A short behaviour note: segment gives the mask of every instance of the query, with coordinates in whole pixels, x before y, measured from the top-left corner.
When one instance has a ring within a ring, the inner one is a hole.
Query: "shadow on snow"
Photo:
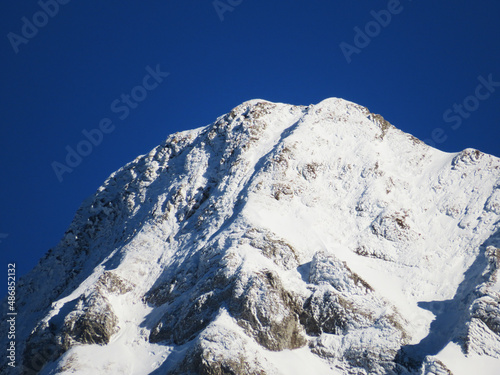
[[[459,339],[466,334],[467,323],[469,319],[469,308],[473,302],[478,296],[476,293],[476,287],[487,280],[490,275],[484,273],[488,265],[488,260],[485,254],[487,246],[493,246],[500,247],[500,229],[479,247],[479,253],[475,260],[465,273],[463,282],[458,286],[454,299],[442,301],[419,302],[417,306],[430,311],[435,315],[435,319],[431,324],[428,335],[417,344],[403,346],[399,351],[396,357],[397,362],[407,367],[414,368],[420,368],[426,356],[438,354],[443,349],[452,341],[460,345],[464,343]]]

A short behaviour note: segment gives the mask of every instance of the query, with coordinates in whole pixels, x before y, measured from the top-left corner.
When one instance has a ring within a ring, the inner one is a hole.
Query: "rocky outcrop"
[[[47,363],[55,360],[71,348],[77,345],[87,345],[91,344],[106,345],[110,340],[112,335],[118,331],[118,319],[107,296],[111,294],[124,294],[131,290],[133,286],[112,272],[104,272],[93,288],[76,300],[67,302],[63,305],[55,307],[52,313],[35,328],[27,341],[23,355],[24,361],[27,365],[26,372],[37,370],[41,369]]]
[[[223,311],[220,316],[197,338],[191,348],[182,360],[167,371],[167,375],[270,375],[275,373],[276,369],[264,359],[253,349],[251,340],[234,326],[235,322],[224,313]]]
[[[470,321],[467,326],[467,332],[464,342],[465,350],[469,353],[475,353],[500,358],[500,294],[497,287],[500,267],[500,248],[493,246],[488,246],[485,253],[485,256],[488,262],[487,267],[483,274],[485,275],[486,281],[477,287],[475,292],[476,298],[472,303],[469,309],[470,315]]]
[[[395,363],[398,348],[406,343],[409,336],[403,327],[404,321],[397,311],[378,297],[372,287],[355,273],[350,270],[345,263],[339,261],[334,256],[319,252],[313,257],[309,279],[312,295],[306,300],[301,318],[308,334],[317,338],[312,340],[310,345],[313,351],[324,358],[344,358],[351,367],[367,369],[375,374],[381,374],[387,371],[394,371],[401,366]],[[374,335],[377,339],[366,341],[362,338],[368,334]],[[331,340],[326,340],[322,333],[330,334]],[[379,311],[387,311],[381,315]]]
[[[285,290],[278,276],[271,271],[266,270],[262,272],[251,276],[246,280],[236,282],[235,291],[229,304],[230,310],[234,315],[240,325],[261,345],[267,349],[276,351],[299,348],[306,344],[306,340],[303,327],[299,324],[299,316],[302,311],[300,300],[289,292]]]

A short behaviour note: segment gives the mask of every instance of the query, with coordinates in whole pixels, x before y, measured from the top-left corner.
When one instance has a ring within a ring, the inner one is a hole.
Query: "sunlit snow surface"
[[[42,374],[162,374],[177,367],[196,340],[180,345],[149,342],[150,332],[169,308],[169,302],[156,307],[145,303],[144,296],[179,270],[194,280],[216,270],[243,281],[266,269],[278,275],[284,289],[304,299],[323,285],[343,285],[342,294],[374,319],[395,315],[409,336],[403,352],[415,361],[439,359],[454,374],[498,374],[500,367],[500,337],[479,324],[471,335],[474,351],[466,355],[456,343],[469,332],[470,306],[478,297],[497,299],[500,288],[484,253],[500,245],[500,159],[469,149],[459,153],[443,153],[396,129],[363,107],[340,99],[328,99],[314,106],[294,106],[257,100],[246,102],[207,127],[175,134],[163,144],[114,173],[97,192],[84,203],[62,242],[24,279],[21,299],[26,303],[20,335],[25,341],[35,326],[64,321],[67,309],[84,296],[91,296],[106,271],[124,280],[124,292],[103,292],[119,321],[108,345],[76,345],[43,369]],[[212,349],[223,357],[235,356],[244,349],[248,358],[260,361],[267,374],[351,374],[343,354],[355,347],[401,347],[382,327],[372,326],[342,334],[323,333],[318,337],[308,337],[310,344],[294,350],[271,351],[256,343],[223,306],[197,337],[222,337]],[[250,240],[252,233],[271,233],[295,250],[295,259],[266,257]],[[328,264],[344,264],[373,290],[368,299],[350,286],[335,269],[329,272]],[[322,284],[312,285],[310,269],[313,260],[321,272]],[[329,355],[318,356],[309,348],[320,344]],[[82,271],[62,283],[73,268]],[[487,348],[479,356],[476,345]],[[176,298],[193,298],[188,293]]]

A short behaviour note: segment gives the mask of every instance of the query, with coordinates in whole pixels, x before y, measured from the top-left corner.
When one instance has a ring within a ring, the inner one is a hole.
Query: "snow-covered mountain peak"
[[[433,149],[360,105],[333,97],[316,105],[296,106],[257,99],[244,102],[208,126],[171,135],[164,143],[112,174],[90,199],[85,200],[63,238],[19,285],[19,305],[25,325],[19,331],[23,366],[35,373],[228,374],[430,374],[448,371],[461,375],[470,366],[485,366],[484,373],[500,360],[500,299],[497,272],[500,256],[500,159],[471,149],[451,154]]]

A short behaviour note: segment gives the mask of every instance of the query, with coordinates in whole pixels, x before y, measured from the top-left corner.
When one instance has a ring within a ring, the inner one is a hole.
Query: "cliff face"
[[[19,283],[19,351],[21,364],[15,370],[27,374],[113,373],[142,374],[434,374],[459,373],[469,363],[493,368],[500,363],[500,285],[497,274],[500,258],[500,159],[470,149],[454,154],[440,152],[405,134],[365,108],[340,99],[329,99],[309,107],[270,103],[259,99],[244,103],[207,127],[172,135],[163,144],[113,173],[99,190],[82,205],[61,242]]]

